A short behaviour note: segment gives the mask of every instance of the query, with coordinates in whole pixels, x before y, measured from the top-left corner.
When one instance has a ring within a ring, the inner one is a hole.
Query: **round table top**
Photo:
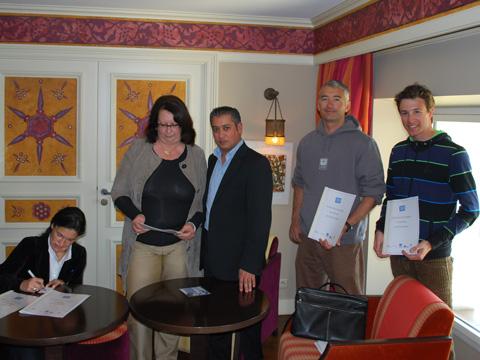
[[[18,311],[0,319],[0,343],[13,345],[34,346],[50,346],[78,342],[106,334],[114,329],[127,319],[129,310],[126,298],[113,290],[101,287],[89,285],[77,285],[72,288],[74,293],[91,295],[86,300],[63,318],[27,315],[20,314]]]
[[[250,293],[239,293],[238,283],[222,281],[209,278],[183,278],[163,281],[147,286],[134,293],[130,300],[130,309],[135,318],[145,325],[159,331],[182,335],[205,334],[232,332],[252,325],[262,320],[267,314],[269,307],[268,299],[261,290],[257,289]],[[209,295],[189,297],[184,294],[178,289],[199,286],[209,291]]]

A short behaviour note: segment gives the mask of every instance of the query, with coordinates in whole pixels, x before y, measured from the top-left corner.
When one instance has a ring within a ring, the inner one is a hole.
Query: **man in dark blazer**
[[[202,237],[201,266],[205,271],[205,276],[222,280],[238,282],[240,292],[249,295],[256,287],[265,262],[265,250],[267,245],[271,222],[271,206],[273,186],[271,169],[267,159],[247,146],[241,137],[243,128],[240,115],[237,109],[225,106],[214,109],[209,116],[214,139],[217,147],[208,160],[207,183],[204,199],[204,209],[205,219]],[[240,351],[246,360],[262,359],[259,323],[240,332]],[[230,359],[231,334],[220,334],[209,336],[209,359]]]

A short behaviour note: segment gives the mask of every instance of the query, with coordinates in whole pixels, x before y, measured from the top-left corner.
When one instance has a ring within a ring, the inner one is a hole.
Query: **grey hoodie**
[[[302,208],[300,213],[302,231],[307,235],[311,225],[325,186],[337,190],[357,195],[351,211],[353,212],[364,196],[369,196],[375,198],[376,203],[380,204],[385,190],[384,173],[380,155],[376,142],[369,136],[362,132],[358,122],[353,116],[347,115],[344,125],[331,134],[326,133],[322,120],[317,129],[309,133],[300,141],[297,151],[297,161],[292,181],[293,185],[303,188],[304,196]],[[364,241],[367,224],[367,217],[353,227],[342,239],[342,244],[350,244]]]

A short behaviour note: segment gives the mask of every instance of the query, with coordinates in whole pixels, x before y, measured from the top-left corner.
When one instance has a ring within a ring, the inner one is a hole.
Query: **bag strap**
[[[337,283],[331,282],[327,282],[318,288],[321,289],[322,289],[329,285],[331,291],[332,288],[333,290],[333,292],[338,292],[337,289],[338,288],[340,288],[345,294],[349,295],[349,294],[343,286]]]

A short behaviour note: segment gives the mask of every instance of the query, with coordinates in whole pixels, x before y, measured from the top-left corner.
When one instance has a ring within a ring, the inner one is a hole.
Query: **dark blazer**
[[[32,271],[36,277],[43,278],[46,284],[48,282],[50,273],[49,264],[48,241],[48,235],[29,237],[25,238],[18,244],[10,255],[0,266],[0,293],[10,290],[18,291],[22,281],[29,278],[28,270]],[[86,248],[76,243],[72,243],[72,256],[70,260],[66,261],[63,265],[58,278],[62,280],[67,284],[81,284],[83,281],[83,274],[86,264]]]
[[[271,168],[268,160],[262,155],[250,149],[247,145],[243,144],[236,153],[222,179],[211,208],[209,220],[209,230],[202,233],[201,265],[205,270],[206,275],[223,280],[238,281],[239,268],[260,276],[265,260],[265,251],[268,240],[271,223],[271,207],[273,186]],[[206,214],[206,201],[208,194],[210,180],[217,158],[212,154],[208,160],[207,183],[204,198],[204,214]]]

